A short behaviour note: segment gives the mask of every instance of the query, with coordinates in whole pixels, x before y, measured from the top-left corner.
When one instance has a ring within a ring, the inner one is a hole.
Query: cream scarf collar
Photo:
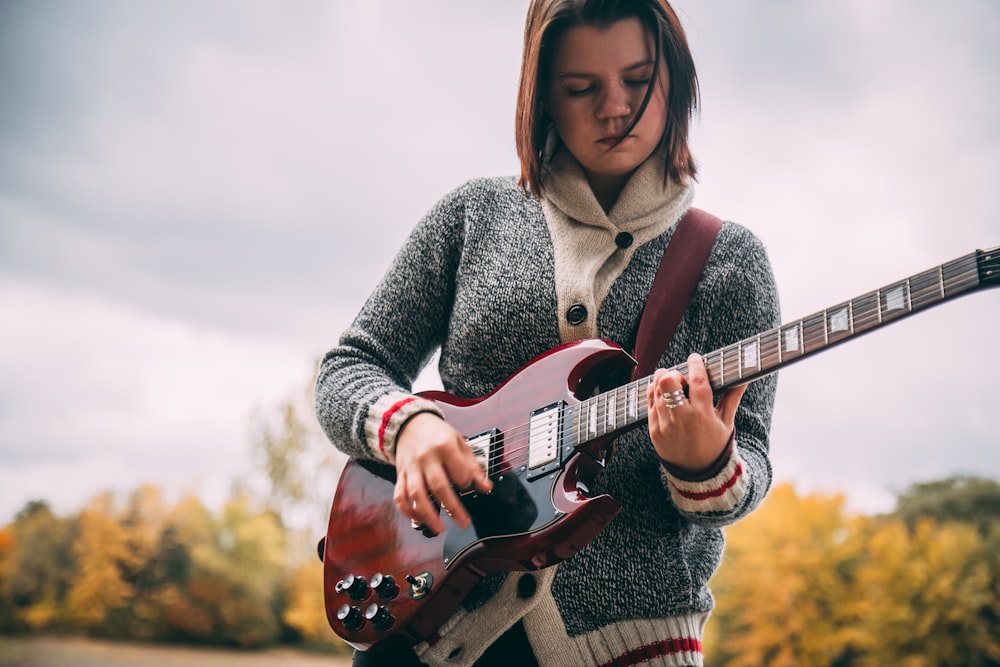
[[[665,179],[665,160],[655,153],[634,172],[609,212],[605,213],[593,194],[582,168],[566,148],[561,148],[547,165],[541,203],[553,243],[559,327],[562,342],[598,337],[597,312],[612,285],[628,264],[636,249],[661,234],[678,221],[690,206],[694,193],[693,185],[683,186]],[[587,318],[575,327],[566,320],[567,309],[578,304],[586,308]],[[622,232],[630,234],[633,240],[627,248],[618,248],[615,237]]]

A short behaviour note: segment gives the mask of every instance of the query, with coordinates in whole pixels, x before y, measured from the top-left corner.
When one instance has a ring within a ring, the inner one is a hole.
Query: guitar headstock
[[[996,246],[992,248],[977,250],[977,266],[981,285],[986,286],[993,286],[1000,285],[1000,246]]]

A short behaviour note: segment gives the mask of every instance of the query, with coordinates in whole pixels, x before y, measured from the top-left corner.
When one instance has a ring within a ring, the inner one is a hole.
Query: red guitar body
[[[446,528],[439,536],[427,536],[399,513],[393,500],[394,474],[392,466],[350,461],[342,473],[332,507],[323,556],[325,605],[330,626],[341,638],[362,651],[382,642],[410,645],[423,640],[433,642],[438,629],[482,577],[500,571],[536,570],[565,560],[587,545],[617,513],[620,506],[610,495],[590,495],[591,480],[602,470],[616,432],[582,444],[564,435],[581,429],[570,407],[591,395],[598,387],[617,378],[627,379],[635,361],[618,346],[604,341],[589,340],[566,344],[535,359],[488,396],[464,400],[443,392],[427,392],[421,395],[438,403],[447,418],[474,446],[478,443],[488,450],[488,474],[495,484],[492,494],[468,494],[461,497],[474,523],[464,531],[443,515]],[[542,429],[555,432],[556,458],[542,466],[529,463],[529,439],[536,442]]]

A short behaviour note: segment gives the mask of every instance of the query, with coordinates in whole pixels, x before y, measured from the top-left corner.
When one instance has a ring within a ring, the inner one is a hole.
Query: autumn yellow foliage
[[[728,529],[725,561],[711,583],[717,598],[717,608],[706,639],[707,664],[734,667],[768,666],[777,667],[904,665],[910,667],[995,665],[1000,652],[998,614],[1000,569],[996,553],[974,524],[923,518],[909,524],[896,516],[872,517],[847,513],[843,496],[819,494],[799,496],[790,484],[775,487],[759,511]]]

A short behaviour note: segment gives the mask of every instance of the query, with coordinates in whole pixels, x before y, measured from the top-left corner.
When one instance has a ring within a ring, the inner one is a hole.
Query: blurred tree
[[[112,494],[104,493],[95,498],[78,516],[78,534],[72,548],[77,567],[66,597],[66,612],[72,624],[92,632],[100,632],[109,614],[116,609],[126,609],[131,600],[133,589],[123,578],[123,565],[129,556],[125,530],[117,518]]]
[[[864,592],[853,600],[861,626],[865,628],[862,658],[855,663],[860,667],[891,664],[913,667],[973,667],[996,664],[987,657],[1000,653],[1000,639],[983,619],[983,610],[996,606],[997,590],[991,587],[990,560],[997,557],[984,551],[984,543],[974,526],[958,523],[940,523],[932,519],[919,519],[912,530],[900,519],[873,521],[873,529],[864,541],[866,556],[857,573],[858,590]]]
[[[72,545],[76,529],[76,521],[57,518],[46,501],[31,501],[15,516],[15,520],[7,528],[11,537],[11,545],[4,559],[4,576],[0,578],[0,594],[11,608],[18,624],[33,630],[62,628],[66,621],[61,604],[75,574],[75,564],[72,553]]]
[[[995,480],[973,476],[955,476],[945,479],[914,484],[898,495],[895,514],[904,520],[911,529],[923,518],[931,518],[943,523],[964,523],[974,526],[981,536],[985,564],[989,567],[989,582],[986,587],[991,593],[990,602],[982,608],[980,613],[981,623],[988,635],[1000,638],[1000,484]],[[1000,647],[991,643],[981,665],[1000,666]]]
[[[10,578],[8,562],[11,560],[15,547],[13,531],[8,527],[0,529],[0,632],[10,632],[18,629],[17,619],[13,602],[4,592],[9,586],[4,582]]]
[[[253,428],[257,434],[254,444],[255,458],[263,475],[264,494],[268,499],[268,504],[280,517],[287,530],[288,568],[284,591],[286,598],[282,619],[286,626],[312,644],[324,648],[346,647],[329,628],[323,605],[322,570],[315,556],[315,546],[318,539],[325,534],[337,478],[346,458],[331,445],[315,420],[313,410],[313,389],[316,375],[312,375],[306,387],[279,405],[274,415],[269,417],[258,415]]]
[[[790,484],[775,486],[760,509],[728,530],[724,564],[711,583],[719,601],[706,642],[706,655],[710,663],[734,667],[766,665],[781,666],[848,664],[857,639],[852,609],[841,603],[855,594],[851,573],[863,547],[850,537],[858,530],[858,519],[845,515],[843,496],[798,496]]]
[[[170,512],[163,500],[162,492],[157,486],[145,485],[131,492],[119,518],[123,533],[125,548],[121,563],[122,579],[131,587],[132,595],[127,613],[115,615],[111,620],[116,630],[132,638],[153,638],[161,632],[160,621],[163,611],[158,602],[157,592],[167,583],[165,560],[168,554],[164,550],[164,536],[168,528],[167,519]]]
[[[276,608],[286,568],[285,532],[277,516],[272,511],[255,509],[249,496],[237,496],[228,501],[219,518],[214,517],[195,499],[189,499],[179,505],[172,519],[177,542],[186,545],[186,552],[190,559],[186,574],[187,580],[184,586],[174,584],[160,598],[166,606],[164,614],[172,632],[182,638],[200,640],[218,639],[229,644],[244,647],[263,646],[276,642],[281,635],[280,609]]]
[[[264,476],[265,494],[270,505],[281,517],[284,524],[295,530],[309,532],[309,541],[315,544],[314,536],[325,532],[329,509],[339,473],[346,459],[328,441],[315,419],[313,409],[313,387],[316,379],[314,373],[305,388],[280,404],[273,415],[258,414],[253,422],[255,458]]]
[[[991,524],[1000,521],[1000,483],[993,480],[971,476],[956,476],[940,480],[914,484],[897,496],[895,514],[904,520],[912,527],[923,517],[933,518],[940,522],[966,522],[974,525],[985,535]]]
[[[291,570],[287,580],[287,605],[284,611],[283,620],[289,627],[293,628],[306,644],[346,654],[353,650],[332,631],[327,621],[322,583],[323,579],[322,563],[316,557],[303,561],[296,567]]]

